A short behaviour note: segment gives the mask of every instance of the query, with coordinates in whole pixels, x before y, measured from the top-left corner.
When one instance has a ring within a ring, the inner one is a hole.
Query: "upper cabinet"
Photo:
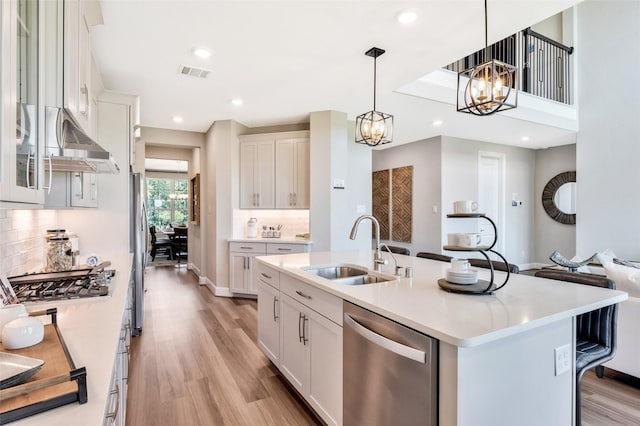
[[[45,188],[43,161],[44,143],[43,129],[42,76],[43,50],[39,48],[43,24],[39,9],[42,4],[36,0],[7,0],[0,2],[1,36],[0,52],[3,58],[0,64],[1,97],[0,112],[1,157],[0,166],[0,201],[43,204]]]
[[[304,209],[309,208],[309,131],[300,131],[298,132],[289,132],[240,136],[240,209]]]
[[[103,24],[103,20],[99,2],[95,1],[64,0],[64,41],[63,102],[64,106],[70,109],[85,132],[95,138],[95,117],[96,94],[92,92],[93,88],[91,80],[92,56],[90,38],[90,31],[93,26]]]
[[[276,208],[290,208],[309,209],[309,169],[310,153],[309,151],[310,143],[308,135],[307,137],[294,137],[276,140],[276,178],[275,182],[276,198]]]

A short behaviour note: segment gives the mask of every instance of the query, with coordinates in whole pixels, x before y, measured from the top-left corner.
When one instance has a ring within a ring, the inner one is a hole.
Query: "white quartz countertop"
[[[255,238],[236,238],[230,239],[227,241],[232,242],[253,243],[257,242],[262,243],[274,243],[299,244],[308,245],[313,243],[310,239],[299,238],[291,236],[292,237],[268,238],[257,237]]]
[[[103,423],[114,361],[120,337],[121,326],[131,269],[132,255],[127,253],[119,257],[110,259],[112,263],[105,269],[116,269],[116,274],[109,283],[110,295],[106,296],[59,302],[49,302],[45,304],[27,304],[27,309],[31,311],[43,308],[57,307],[58,312],[57,319],[58,327],[76,367],[86,367],[88,402],[84,404],[73,403],[10,423],[17,426],[47,425],[52,426],[72,426],[99,425]]]
[[[361,265],[373,271],[373,252],[369,250],[337,252],[319,252],[257,257],[258,261],[316,287],[440,340],[459,347],[475,346],[511,336],[563,319],[572,317],[598,308],[627,300],[627,293],[523,275],[512,274],[506,286],[490,295],[469,295],[446,292],[438,286],[437,280],[444,277],[449,263],[395,254],[400,266],[413,266],[413,278],[398,277],[394,280],[386,283],[351,286],[338,284],[304,271],[303,267],[342,264]],[[393,275],[394,263],[389,253],[383,252],[383,256],[390,261],[381,272],[387,275]],[[478,278],[489,280],[491,271],[478,268]],[[496,281],[501,284],[506,273],[496,271]]]

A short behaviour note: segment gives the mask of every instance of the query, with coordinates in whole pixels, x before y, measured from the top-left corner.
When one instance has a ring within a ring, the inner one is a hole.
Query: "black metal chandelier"
[[[485,24],[485,62],[476,66],[467,69],[458,73],[457,94],[457,111],[482,116],[492,114],[499,111],[503,111],[517,107],[517,84],[516,67],[512,65],[493,59],[487,59],[492,56],[488,45],[487,0],[484,0]]]
[[[382,112],[376,111],[376,62],[378,57],[385,53],[385,50],[375,47],[373,47],[364,54],[374,58],[374,87],[373,110],[360,115],[356,119],[356,132],[355,139],[356,143],[360,143],[372,146],[380,145],[392,142],[393,126],[393,116]]]

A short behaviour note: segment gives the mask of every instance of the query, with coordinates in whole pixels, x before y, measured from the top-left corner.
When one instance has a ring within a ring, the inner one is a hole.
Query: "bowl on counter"
[[[5,325],[14,320],[28,315],[25,306],[21,304],[13,304],[0,307],[0,343],[2,340],[2,331]]]
[[[2,342],[5,349],[14,350],[29,347],[40,343],[44,337],[44,327],[43,322],[38,318],[26,316],[15,319],[7,323],[2,330]]]

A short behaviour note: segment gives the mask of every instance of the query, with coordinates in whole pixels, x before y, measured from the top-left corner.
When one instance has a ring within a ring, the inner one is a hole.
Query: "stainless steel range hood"
[[[45,124],[46,151],[45,158],[45,168],[55,171],[78,171],[85,172],[118,174],[120,170],[111,154],[94,141],[84,132],[71,112],[66,108],[46,107]]]

